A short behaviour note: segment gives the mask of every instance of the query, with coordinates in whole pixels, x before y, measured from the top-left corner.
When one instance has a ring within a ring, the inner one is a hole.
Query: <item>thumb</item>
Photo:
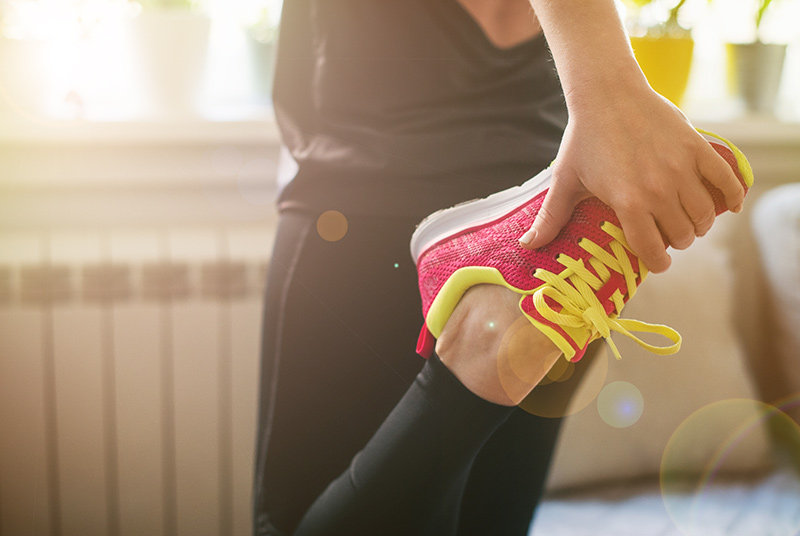
[[[555,238],[570,219],[576,204],[590,195],[578,180],[571,181],[567,179],[554,177],[552,185],[546,194],[543,202],[530,229],[520,238],[520,245],[525,249],[536,249],[547,245]]]

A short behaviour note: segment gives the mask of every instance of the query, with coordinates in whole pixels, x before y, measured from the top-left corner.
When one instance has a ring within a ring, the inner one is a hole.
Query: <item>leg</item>
[[[419,326],[419,308],[413,264],[408,261],[407,242],[416,222],[372,222],[349,217],[349,230],[339,242],[325,242],[316,232],[316,216],[290,212],[281,216],[275,251],[271,262],[265,302],[260,412],[254,486],[255,528],[258,535],[291,534],[304,512],[330,481],[343,471],[403,395],[424,363],[412,351]]]
[[[521,316],[518,309],[508,309],[507,290],[494,287],[477,287],[466,294],[440,340],[450,363],[472,385],[487,395],[508,403],[504,405],[488,401],[468,388],[434,356],[390,415],[351,464],[314,503],[301,522],[297,535],[384,534],[446,535],[455,533],[459,504],[475,457],[488,439],[514,410],[510,405],[529,391],[541,378],[560,354],[536,329],[528,330],[515,321]],[[494,320],[494,327],[483,331],[475,326],[479,318],[485,323],[484,313]],[[549,456],[553,441],[548,437],[542,450]],[[523,524],[530,521],[530,506],[521,517]],[[505,499],[519,490],[499,490]],[[524,493],[522,502],[532,494]],[[463,356],[455,355],[455,351],[464,352]],[[509,390],[502,386],[510,382]]]
[[[562,419],[536,416],[517,407],[486,443],[474,461],[461,504],[458,536],[482,536],[488,534],[501,534],[505,536],[522,536],[527,535],[536,508],[543,494]]]
[[[486,401],[463,387],[446,368],[431,362],[372,441],[367,442],[413,380],[420,363],[413,356],[413,341],[418,328],[420,303],[408,297],[416,295],[416,283],[411,263],[394,269],[406,259],[406,246],[413,224],[399,233],[397,221],[378,229],[375,223],[350,219],[350,231],[341,242],[325,243],[315,233],[315,218],[292,216],[282,218],[266,299],[261,412],[254,499],[257,533],[261,535],[291,534],[304,512],[327,485],[351,464],[351,469],[334,482],[309,510],[299,533],[324,534],[349,514],[362,522],[373,510],[368,498],[397,490],[403,493],[390,514],[380,516],[383,528],[370,527],[366,533],[416,524],[410,533],[454,534],[460,496],[475,454],[511,410]],[[398,488],[381,474],[383,461],[390,472],[393,467],[418,468],[408,474],[423,477]],[[368,493],[353,497],[348,474],[359,474],[357,482],[369,482]],[[401,450],[388,448],[407,438],[434,440]],[[487,341],[475,331],[457,338],[474,346]],[[478,315],[467,315],[464,323],[453,322],[453,329],[468,327]],[[502,346],[498,329],[489,348]],[[465,308],[470,304],[469,295],[483,292],[477,288],[465,297]],[[487,362],[497,363],[495,353],[487,353]],[[545,372],[543,364],[534,360],[539,375]],[[486,362],[470,359],[463,362],[486,366]],[[424,433],[414,433],[416,424]]]
[[[455,534],[459,504],[472,461],[486,440],[514,409],[487,402],[467,390],[441,363],[435,355],[429,360],[411,387],[366,446],[352,461],[349,468],[336,479],[315,502],[303,518],[295,536],[373,535],[402,536],[449,536]]]
[[[602,343],[597,342],[590,346],[585,357],[577,365],[574,373],[567,383],[552,383],[544,387],[548,399],[547,418],[533,413],[542,409],[535,401],[526,400],[519,406],[488,440],[474,461],[461,504],[458,536],[482,536],[488,534],[501,534],[505,536],[524,536],[528,534],[535,510],[543,495],[563,418],[558,416],[567,414],[569,402]]]
[[[526,320],[517,307],[518,296],[500,287],[483,285],[469,290],[448,322],[437,344],[437,350],[459,378],[482,396],[500,403],[518,404],[543,377],[561,355],[554,345]],[[527,534],[535,508],[542,496],[561,420],[536,416],[516,407],[509,417],[488,440],[474,459],[460,508],[458,536],[498,533],[508,536]],[[470,354],[469,348],[477,348],[482,351]]]

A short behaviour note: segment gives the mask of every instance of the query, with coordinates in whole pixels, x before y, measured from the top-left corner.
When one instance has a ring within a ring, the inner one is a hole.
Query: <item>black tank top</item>
[[[493,46],[476,22],[456,0],[285,0],[280,30],[274,92],[275,113],[284,142],[297,165],[295,175],[280,193],[279,206],[323,211],[333,209],[347,213],[425,216],[435,210],[519,184],[548,165],[556,155],[567,117],[562,93],[545,40],[541,35],[507,50]]]

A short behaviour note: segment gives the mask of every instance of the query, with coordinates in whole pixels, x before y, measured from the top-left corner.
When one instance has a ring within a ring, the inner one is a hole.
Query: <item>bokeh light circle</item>
[[[518,406],[533,415],[550,418],[559,418],[577,413],[591,404],[597,397],[606,381],[609,365],[609,356],[605,345],[593,344],[582,359],[576,363],[571,363],[561,357],[534,389]]]
[[[340,240],[346,235],[348,228],[348,223],[347,219],[341,212],[334,210],[329,210],[320,215],[317,221],[317,231],[321,238],[327,241],[332,242]]]
[[[719,518],[715,492],[725,488],[725,481],[760,474],[772,467],[774,460],[770,436],[778,433],[795,446],[800,445],[800,427],[780,409],[756,400],[744,399],[729,399],[708,405],[693,413],[677,428],[668,442],[662,457],[660,476],[661,494],[666,509],[676,525],[685,536],[704,536],[724,533],[727,521]],[[748,518],[764,517],[770,519],[770,534],[777,536],[795,536],[800,529],[795,509],[783,513],[774,505],[755,502],[748,504]]]
[[[508,329],[504,335],[500,350],[502,354],[498,362],[506,361],[512,379],[516,378],[528,384],[535,385],[545,373],[545,367],[549,365],[543,361],[545,354],[537,355],[537,348],[541,348],[542,333],[530,324],[527,318],[520,316]],[[486,325],[492,330],[496,329],[495,322],[491,321]],[[557,361],[563,361],[560,357]]]
[[[569,380],[575,372],[576,364],[565,359],[559,359],[547,373],[540,383],[540,385],[546,385],[555,382],[564,382]]]
[[[615,381],[605,386],[598,395],[597,406],[601,419],[607,424],[616,428],[626,428],[636,423],[640,418],[644,409],[644,399],[639,389],[631,383],[624,381]]]

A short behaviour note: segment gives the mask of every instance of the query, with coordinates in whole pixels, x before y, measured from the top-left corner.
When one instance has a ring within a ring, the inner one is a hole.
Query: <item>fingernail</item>
[[[742,212],[743,209],[743,205],[742,204],[738,204],[733,210],[732,208],[732,212],[737,213],[737,214]]]
[[[522,244],[529,245],[534,239],[536,235],[536,234],[535,230],[531,229],[522,235],[522,237],[518,240]]]

